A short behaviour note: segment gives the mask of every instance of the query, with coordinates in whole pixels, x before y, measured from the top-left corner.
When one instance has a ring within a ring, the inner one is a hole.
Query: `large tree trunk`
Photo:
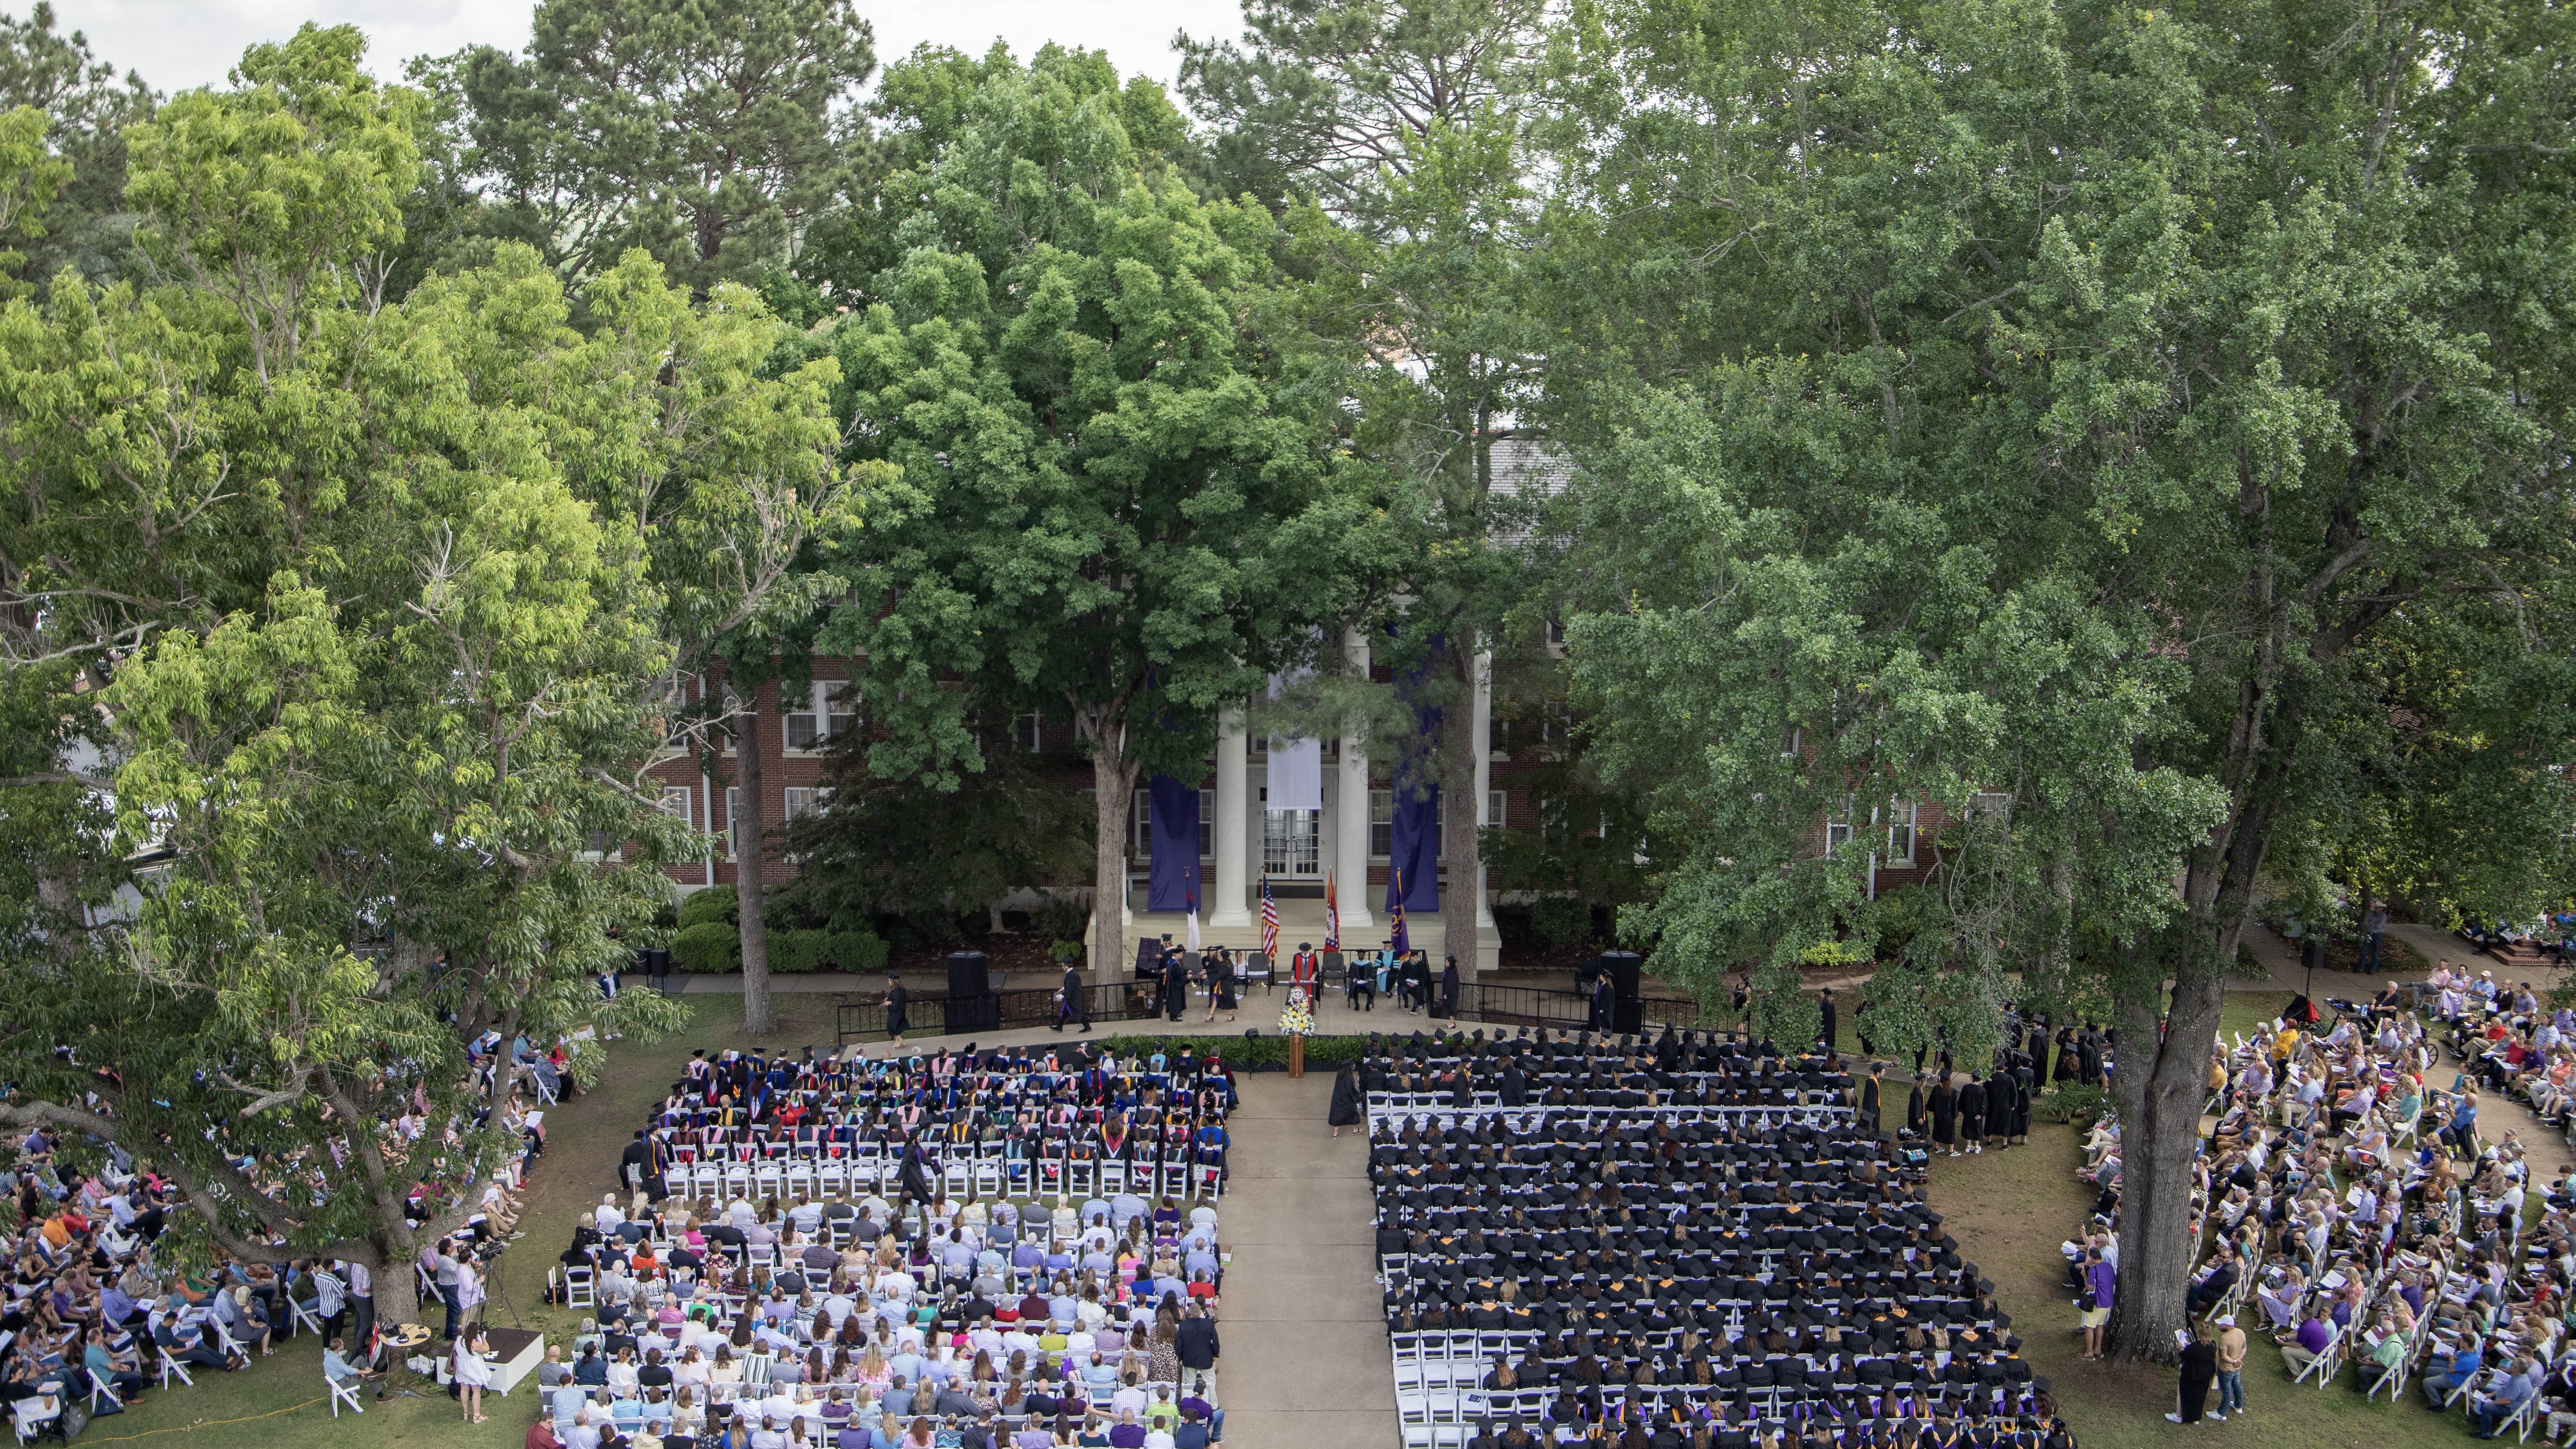
[[[2160,1042],[2153,1010],[2159,984],[2155,977],[2132,973],[2122,989],[2114,1084],[2124,1127],[2121,1209],[2121,1260],[2110,1334],[2110,1350],[2125,1360],[2176,1361],[2175,1332],[2186,1326],[2186,1292],[2194,1255],[2190,1236],[2193,1163],[2227,978],[2236,965],[2242,931],[2306,720],[2304,690],[2278,688],[2279,675],[2268,654],[2243,684],[2222,778],[2231,787],[2229,816],[2192,855],[2183,888],[2185,914],[2171,931],[2173,979]]]
[[[384,1254],[387,1261],[369,1265],[376,1322],[388,1331],[400,1324],[422,1322],[417,1277],[411,1256],[389,1245]],[[440,1323],[429,1323],[434,1332]]]
[[[1452,663],[1460,703],[1443,711],[1440,750],[1442,792],[1447,799],[1442,812],[1442,859],[1447,877],[1441,903],[1446,953],[1461,958],[1462,974],[1472,977],[1476,971],[1478,910],[1482,877],[1480,829],[1485,801],[1477,788],[1476,717],[1478,656],[1474,649],[1454,644],[1443,653]]]
[[[735,725],[740,803],[735,815],[738,907],[746,1031],[757,1036],[773,1034],[777,1029],[766,951],[764,859],[766,842],[761,759],[764,730],[755,694]]]
[[[1126,833],[1130,822],[1134,773],[1112,731],[1103,728],[1092,733],[1096,809],[1092,971],[1095,981],[1108,982],[1119,979],[1124,969],[1123,929],[1127,863]]]

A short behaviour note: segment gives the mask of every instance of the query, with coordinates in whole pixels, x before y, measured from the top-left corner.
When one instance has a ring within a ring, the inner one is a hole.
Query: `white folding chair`
[[[326,1373],[326,1385],[330,1391],[332,1416],[336,1419],[341,1405],[345,1403],[352,1412],[362,1414],[364,1410],[357,1390],[364,1381],[360,1379],[352,1379],[346,1382],[331,1378]]]
[[[193,1387],[193,1379],[187,1368],[164,1347],[155,1344],[158,1361],[158,1370],[162,1388],[166,1391],[169,1386],[169,1380],[174,1374],[183,1383]]]
[[[596,1307],[594,1270],[585,1266],[566,1266],[565,1271],[566,1293],[566,1307]]]

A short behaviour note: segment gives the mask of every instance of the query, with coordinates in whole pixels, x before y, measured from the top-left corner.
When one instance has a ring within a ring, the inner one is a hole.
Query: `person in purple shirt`
[[[2099,1248],[2088,1248],[2083,1278],[2089,1306],[2083,1309],[2081,1316],[2085,1347],[2081,1357],[2090,1360],[2102,1357],[2102,1339],[2112,1306],[2116,1280],[2116,1270],[2104,1260]]]
[[[1137,1422],[1133,1410],[1121,1410],[1117,1423],[1110,1428],[1108,1437],[1111,1449],[1141,1449],[1146,1440],[1146,1429]]]
[[[2315,1358],[2325,1352],[2335,1336],[2333,1329],[2311,1309],[2294,1335],[2281,1344],[2286,1366],[2294,1378],[2306,1369]]]

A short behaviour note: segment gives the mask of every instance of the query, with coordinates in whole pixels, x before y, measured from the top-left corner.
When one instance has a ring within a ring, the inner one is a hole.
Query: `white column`
[[[1241,710],[1229,711],[1221,722],[1217,753],[1214,855],[1215,881],[1205,920],[1210,928],[1243,927],[1252,923],[1248,905],[1248,742]]]
[[[1336,904],[1345,930],[1374,927],[1369,879],[1371,829],[1369,760],[1362,737],[1347,733],[1340,738],[1337,789],[1335,872]],[[1343,645],[1346,661],[1365,679],[1371,656],[1366,636],[1359,630],[1346,631]]]
[[[1490,791],[1491,757],[1491,712],[1493,657],[1490,651],[1479,653],[1474,664],[1473,737],[1475,799],[1472,803],[1473,818],[1481,828],[1485,824],[1486,801]],[[1480,849],[1478,855],[1480,864],[1479,877],[1473,884],[1475,903],[1474,920],[1480,929],[1494,926],[1482,865],[1484,852]]]

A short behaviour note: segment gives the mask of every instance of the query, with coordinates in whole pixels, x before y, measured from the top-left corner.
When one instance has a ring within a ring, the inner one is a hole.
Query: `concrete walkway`
[[[1398,1442],[1390,1358],[1374,1269],[1372,1215],[1364,1139],[1352,1131],[1333,1139],[1325,1122],[1333,1077],[1329,1071],[1312,1071],[1300,1081],[1276,1073],[1244,1078],[1242,1106],[1231,1119],[1233,1178],[1220,1207],[1222,1230],[1231,1255],[1221,1313],[1220,1384],[1229,1449],[1390,1449]]]

